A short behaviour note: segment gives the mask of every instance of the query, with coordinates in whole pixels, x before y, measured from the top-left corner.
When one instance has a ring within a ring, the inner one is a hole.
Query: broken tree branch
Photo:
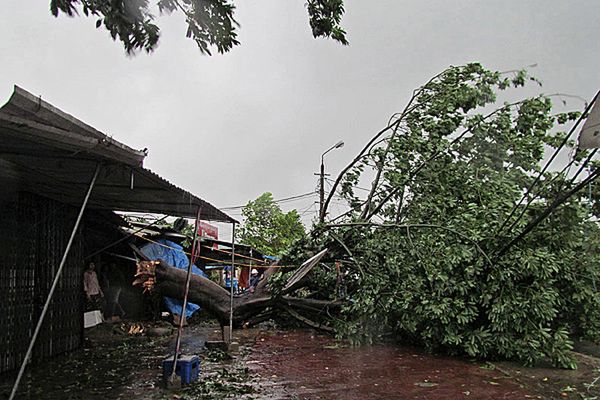
[[[295,311],[288,307],[284,309],[293,317],[303,323],[316,329],[324,330],[328,332],[334,332],[334,329],[325,325],[318,323],[307,318],[301,315]]]
[[[306,298],[300,298],[269,294],[266,285],[263,291],[234,296],[233,303],[233,324],[237,327],[250,325],[262,321],[267,315],[272,316],[275,310],[287,307],[305,309],[314,312],[321,312],[330,308],[339,310],[343,303],[339,302]],[[178,299],[183,299],[185,285],[187,276],[186,271],[172,267],[163,261],[142,261],[138,263],[138,268],[134,285],[141,285],[148,291],[158,290],[162,295]],[[199,305],[213,315],[223,325],[229,324],[230,315],[230,293],[224,288],[207,278],[197,275],[191,275],[189,282],[188,300]],[[328,250],[324,250],[308,260],[293,274],[284,287],[282,294],[290,293],[303,287],[308,281],[304,279]]]
[[[321,212],[323,217],[327,214],[327,210],[330,203],[336,190],[344,176],[363,156],[382,135],[391,130],[396,128],[404,119],[405,116],[412,112],[414,108],[413,103],[417,97],[422,94],[430,83],[444,74],[448,70],[445,70],[431,78],[426,84],[415,90],[404,109],[400,114],[396,113],[397,117],[396,121],[390,124],[381,130],[373,137],[369,141],[358,154],[340,173],[334,182],[330,191],[330,192],[325,201]]]
[[[431,224],[402,224],[384,223],[362,222],[350,222],[352,223],[330,224],[326,225],[326,228],[346,227],[355,226],[371,227],[390,228],[400,228],[404,229],[409,228],[418,228],[441,229],[452,233],[466,240],[475,246],[479,253],[481,253],[490,265],[492,265],[492,261],[483,249],[479,245],[477,242],[466,235],[451,228],[439,225]]]
[[[512,246],[522,239],[547,217],[557,208],[569,199],[570,197],[583,188],[589,183],[595,180],[600,174],[600,169],[597,169],[584,180],[570,190],[558,197],[539,215],[524,228],[522,232],[515,237],[500,250],[495,258],[496,260],[503,256]]]

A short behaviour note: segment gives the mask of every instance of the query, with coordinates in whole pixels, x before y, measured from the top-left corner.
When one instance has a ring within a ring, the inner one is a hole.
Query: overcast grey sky
[[[104,29],[95,29],[95,19],[50,16],[49,1],[4,0],[4,12],[0,17],[0,99],[4,104],[15,83],[98,129],[135,148],[149,148],[145,165],[164,177],[219,207],[241,205],[269,190],[279,199],[315,190],[320,154],[340,139],[347,145],[326,155],[326,171],[336,175],[375,131],[383,127],[391,114],[403,107],[413,89],[446,67],[477,60],[490,69],[507,70],[538,64],[531,72],[542,80],[544,93],[564,92],[591,99],[600,86],[600,1],[528,0],[346,0],[346,14],[342,22],[351,44],[345,47],[328,40],[315,40],[311,36],[303,0],[248,0],[236,2],[241,44],[227,55],[202,56],[193,41],[185,38],[185,23],[179,14],[159,18],[163,38],[155,53],[127,56],[119,43],[113,41]],[[310,221],[316,208],[315,197],[284,204],[285,209],[307,210],[303,220]],[[573,100],[572,107],[581,107],[581,103]]]

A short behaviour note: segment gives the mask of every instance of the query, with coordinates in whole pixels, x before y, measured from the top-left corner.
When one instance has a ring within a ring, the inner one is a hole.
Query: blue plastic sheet
[[[151,243],[144,246],[140,249],[145,256],[152,260],[162,260],[173,267],[187,271],[189,264],[189,260],[187,256],[183,251],[183,247],[171,241],[163,239],[159,239],[156,243]],[[164,296],[163,300],[166,306],[172,314],[181,314],[183,301]],[[188,319],[192,314],[200,309],[199,305],[188,302],[186,306],[185,314]],[[192,273],[204,277],[208,276],[196,266],[192,264]]]

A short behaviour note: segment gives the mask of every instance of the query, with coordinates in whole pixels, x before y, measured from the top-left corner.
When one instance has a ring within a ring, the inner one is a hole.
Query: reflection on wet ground
[[[295,394],[287,398],[334,400],[382,399],[513,399],[538,398],[501,373],[483,368],[481,363],[474,363],[454,358],[433,356],[416,349],[392,346],[378,346],[355,348],[341,346],[329,337],[317,335],[310,331],[290,331],[274,333],[260,332],[248,362],[252,371]]]
[[[430,355],[416,348],[387,345],[355,348],[310,330],[277,331],[270,325],[267,330],[253,329],[235,331],[234,337],[240,342],[240,351],[231,358],[221,352],[209,352],[203,349],[205,340],[218,340],[221,336],[220,328],[211,321],[186,328],[182,341],[182,353],[197,354],[202,358],[200,380],[193,385],[177,390],[167,389],[162,379],[161,361],[173,352],[176,331],[168,327],[166,336],[132,336],[126,334],[128,326],[100,326],[87,331],[86,347],[79,351],[38,363],[28,368],[19,391],[19,399],[77,400],[81,399],[192,400],[204,399],[269,400],[458,399],[567,399],[600,398],[598,386],[590,387],[590,382],[599,381],[600,359],[588,356],[578,355],[580,368],[575,372],[542,367],[528,368],[505,362],[494,365],[457,358]],[[0,399],[8,398],[16,372],[0,375]]]

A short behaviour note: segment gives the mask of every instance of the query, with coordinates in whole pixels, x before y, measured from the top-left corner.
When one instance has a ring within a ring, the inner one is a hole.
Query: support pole
[[[230,270],[231,274],[230,281],[230,307],[229,330],[229,343],[233,342],[233,316],[234,294],[234,288],[235,266],[235,230],[236,226],[235,221],[232,225],[231,259],[231,266]]]
[[[326,214],[326,207],[324,199],[325,190],[324,187],[325,176],[324,161],[324,156],[329,152],[335,149],[340,148],[344,146],[344,141],[340,141],[326,151],[321,155],[320,176],[320,199],[319,218],[319,222],[323,224]],[[335,191],[335,184],[332,190]]]
[[[319,222],[323,224],[325,216],[324,213],[324,180],[325,176],[324,165],[323,155],[321,158],[320,173],[320,181],[319,190],[320,200],[319,205],[320,203],[319,210]]]
[[[190,260],[188,266],[184,296],[178,327],[174,357],[172,373],[169,379],[171,382],[175,379],[177,363],[179,356],[180,347],[184,321],[185,321],[187,302],[189,292],[189,288],[192,272],[192,267],[194,263],[196,255],[197,240],[199,223],[201,212],[201,207],[198,206],[193,238],[192,247]]]
[[[40,331],[46,314],[62,273],[68,255],[78,229],[85,209],[86,207],[100,170],[100,164],[97,164],[94,174],[91,180],[85,197],[82,204],[68,242],[64,252],[45,303],[35,329],[25,356],[23,360],[18,374],[10,395],[8,400],[13,400],[17,391],[25,369],[29,359],[30,359],[35,343]]]

